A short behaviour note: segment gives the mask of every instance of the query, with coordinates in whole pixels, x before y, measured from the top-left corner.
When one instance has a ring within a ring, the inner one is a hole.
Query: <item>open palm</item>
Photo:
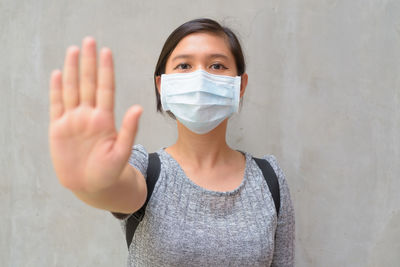
[[[96,44],[93,38],[88,37],[83,40],[81,59],[79,63],[79,47],[71,47],[67,50],[63,72],[53,71],[50,81],[50,117],[49,138],[51,155],[54,167],[60,182],[66,187],[74,191],[91,192],[96,192],[106,188],[115,183],[127,162],[136,133],[139,119],[142,109],[138,106],[131,107],[125,115],[119,134],[115,128],[114,111],[114,69],[111,51],[106,48],[101,49],[99,66],[97,68]]]

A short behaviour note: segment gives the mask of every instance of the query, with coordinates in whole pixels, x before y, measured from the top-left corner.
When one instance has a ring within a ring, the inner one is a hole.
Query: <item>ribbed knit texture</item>
[[[244,178],[240,186],[229,192],[220,192],[208,190],[197,185],[188,178],[178,164],[163,148],[157,151],[161,161],[161,172],[146,210],[145,216],[135,232],[129,251],[127,266],[280,266],[294,266],[294,213],[287,184],[283,173],[277,164],[275,157],[267,154],[263,158],[269,162],[277,174],[280,187],[281,206],[278,220],[277,218],[273,199],[261,171],[249,153],[245,153],[246,163]],[[145,176],[148,163],[148,153],[142,145],[134,145],[129,162]],[[125,230],[126,218],[120,221]]]

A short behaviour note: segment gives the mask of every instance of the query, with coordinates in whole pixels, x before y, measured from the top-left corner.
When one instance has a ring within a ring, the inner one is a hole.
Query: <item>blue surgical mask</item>
[[[234,113],[238,112],[240,96],[240,90],[241,76],[236,77],[211,74],[203,70],[199,70],[191,73],[183,73],[165,74],[161,75],[161,100],[162,106],[165,111],[171,111],[180,122],[192,131],[198,134],[204,134],[209,132],[219,125],[223,121]]]

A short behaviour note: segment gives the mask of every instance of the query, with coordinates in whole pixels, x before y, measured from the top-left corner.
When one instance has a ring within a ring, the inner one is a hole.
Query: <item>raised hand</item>
[[[133,106],[126,112],[119,134],[115,128],[114,111],[114,95],[115,89],[113,60],[111,50],[105,47],[100,52],[98,69],[96,62],[96,44],[94,38],[88,37],[83,40],[81,60],[79,66],[79,47],[69,47],[67,50],[64,65],[63,73],[57,70],[52,72],[50,82],[50,117],[49,138],[51,155],[56,174],[62,185],[76,192],[98,192],[111,186],[116,182],[127,163],[138,127],[138,123],[142,110],[140,106]]]

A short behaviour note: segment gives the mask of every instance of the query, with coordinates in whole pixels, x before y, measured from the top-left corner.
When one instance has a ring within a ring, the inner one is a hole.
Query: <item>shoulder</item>
[[[129,158],[129,164],[137,169],[142,173],[145,178],[146,174],[148,165],[148,153],[144,146],[140,144],[137,144],[132,147],[131,154]]]
[[[268,161],[275,172],[278,179],[280,195],[281,203],[280,214],[283,213],[292,214],[293,217],[293,208],[290,193],[290,191],[288,183],[284,173],[280,166],[279,166],[277,158],[273,155],[264,155],[262,158]]]
[[[284,172],[280,166],[277,159],[274,155],[269,154],[265,154],[267,155],[262,156],[262,159],[267,160],[273,169],[277,177],[279,185],[280,192],[281,196],[287,195],[291,194],[289,192],[289,187]]]
[[[267,160],[271,166],[274,170],[279,180],[284,179],[285,179],[283,171],[279,165],[278,162],[277,158],[273,155],[271,154],[267,154],[263,156],[262,155],[262,159]]]
[[[147,156],[147,151],[145,147],[141,144],[135,144],[132,148],[132,152],[140,153],[141,154],[146,154]]]
[[[144,146],[140,144],[137,144],[132,147],[131,154],[129,160],[130,164],[132,162],[130,161],[137,160],[142,161],[146,160],[147,162],[148,158],[148,153]]]

